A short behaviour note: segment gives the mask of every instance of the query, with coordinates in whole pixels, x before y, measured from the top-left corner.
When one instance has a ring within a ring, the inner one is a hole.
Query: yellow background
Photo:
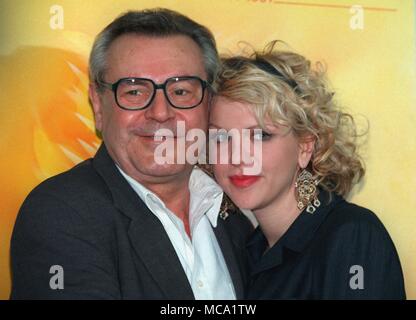
[[[367,165],[366,181],[354,189],[351,200],[376,212],[389,231],[398,249],[404,271],[408,298],[416,299],[416,232],[416,115],[415,36],[415,3],[410,0],[353,0],[303,0],[293,1],[261,0],[143,0],[139,1],[69,0],[57,1],[64,11],[64,29],[50,29],[50,8],[57,2],[44,0],[2,0],[0,4],[0,149],[2,153],[0,161],[0,298],[7,299],[10,291],[9,245],[15,217],[21,203],[31,189],[45,178],[70,168],[76,163],[94,154],[99,142],[94,133],[92,114],[87,99],[87,58],[95,35],[120,13],[128,9],[166,7],[178,10],[210,28],[216,36],[220,52],[237,52],[239,41],[246,41],[260,48],[271,39],[285,40],[292,49],[305,55],[313,61],[321,60],[327,64],[332,85],[337,92],[336,97],[352,113],[367,118],[370,125],[370,133],[363,152]],[[364,29],[350,29],[351,6],[356,4],[364,6]]]

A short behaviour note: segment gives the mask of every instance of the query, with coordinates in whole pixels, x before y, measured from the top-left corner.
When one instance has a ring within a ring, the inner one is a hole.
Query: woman
[[[218,160],[225,144],[229,146],[228,164],[215,163],[213,171],[218,182],[238,208],[252,210],[259,225],[246,246],[251,278],[247,291],[247,299],[405,299],[404,283],[399,259],[393,243],[379,219],[369,210],[346,201],[345,197],[364,175],[364,168],[356,149],[356,132],[352,117],[338,109],[331,94],[325,84],[323,67],[318,64],[313,70],[308,60],[298,54],[276,50],[274,41],[261,53],[257,52],[247,57],[231,57],[223,60],[224,67],[218,81],[218,93],[213,102],[210,119],[211,138],[217,146]],[[242,134],[243,129],[250,129],[252,146],[261,141],[261,151],[257,156],[252,152],[245,158],[243,152],[235,150],[241,143],[233,143],[236,130]],[[242,160],[233,164],[232,159],[238,151]],[[256,174],[248,173],[257,163],[260,169]]]

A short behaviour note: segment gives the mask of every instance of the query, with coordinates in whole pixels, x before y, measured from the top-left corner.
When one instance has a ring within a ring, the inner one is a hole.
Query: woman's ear
[[[298,164],[301,168],[306,168],[310,161],[313,153],[316,140],[317,139],[313,136],[311,135],[301,139],[299,143]]]

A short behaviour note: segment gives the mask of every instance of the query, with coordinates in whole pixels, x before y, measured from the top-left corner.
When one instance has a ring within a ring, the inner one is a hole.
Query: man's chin
[[[158,177],[166,177],[175,176],[183,174],[186,174],[186,172],[190,172],[192,169],[192,165],[188,164],[160,164],[154,163],[150,165],[145,167],[141,167],[141,171],[145,174],[149,176]]]

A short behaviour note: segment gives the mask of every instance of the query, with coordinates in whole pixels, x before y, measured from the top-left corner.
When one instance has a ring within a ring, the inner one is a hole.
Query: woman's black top
[[[334,195],[329,203],[329,193],[321,191],[320,197],[321,205],[313,214],[303,211],[273,247],[269,249],[266,239],[259,226],[247,243],[247,249],[250,272],[250,281],[247,291],[247,299],[405,299],[404,281],[399,258],[391,238],[381,222],[371,211],[348,202],[341,197]]]

